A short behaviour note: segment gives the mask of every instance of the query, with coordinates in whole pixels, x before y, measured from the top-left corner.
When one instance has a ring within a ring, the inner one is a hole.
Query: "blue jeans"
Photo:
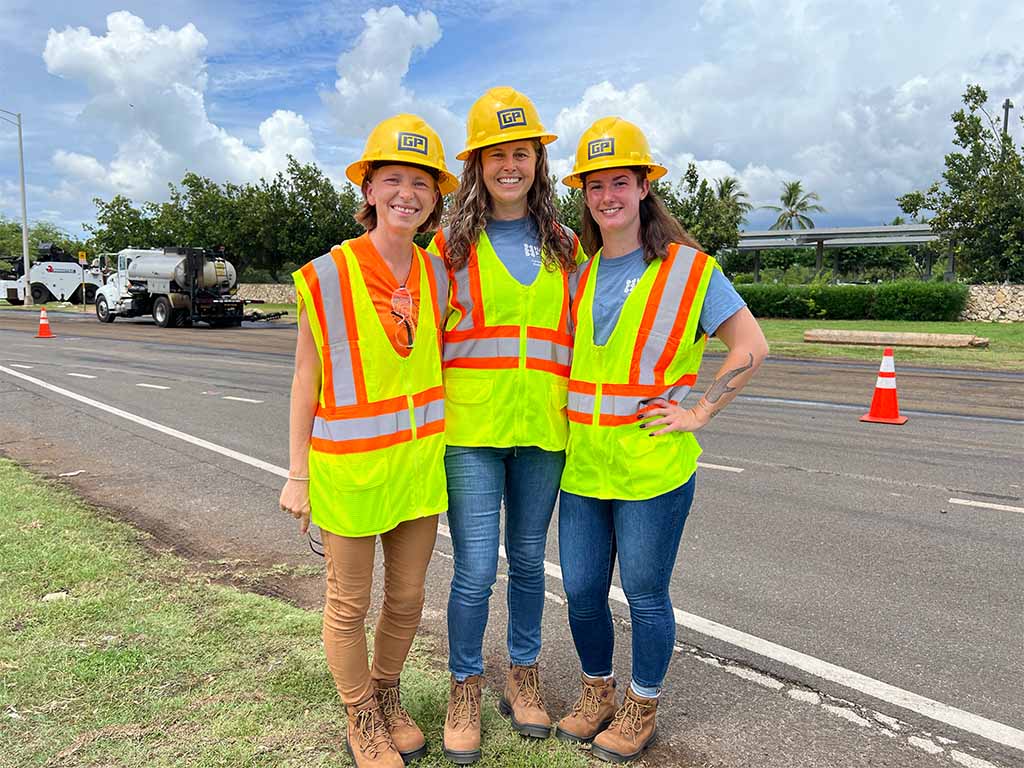
[[[648,688],[661,688],[674,647],[676,626],[669,591],[669,586],[684,526],[692,503],[695,483],[695,475],[683,486],[654,498],[642,501],[603,500],[562,492],[559,504],[559,547],[563,582],[567,597],[570,627],[583,672],[589,676],[606,676],[612,674],[614,632],[608,599],[616,556],[619,563],[621,582],[628,601],[632,627],[632,679],[635,684]]]
[[[504,497],[506,514],[504,543],[508,562],[508,617],[507,642],[510,661],[518,666],[535,664],[541,648],[541,625],[545,594],[544,564],[547,534],[565,460],[565,452],[552,452],[533,447],[503,448],[448,446],[445,458],[449,499],[448,519],[454,550],[454,571],[448,604],[449,669],[458,681],[483,673],[482,641],[488,618],[489,600],[497,573],[501,503]]]

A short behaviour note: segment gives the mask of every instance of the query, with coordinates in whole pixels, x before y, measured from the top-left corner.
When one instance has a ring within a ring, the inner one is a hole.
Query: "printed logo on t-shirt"
[[[640,278],[634,278],[626,280],[624,287],[624,295],[629,296],[640,281]]]
[[[540,247],[528,243],[524,243],[524,250],[526,256],[534,266],[541,266],[541,251]]]

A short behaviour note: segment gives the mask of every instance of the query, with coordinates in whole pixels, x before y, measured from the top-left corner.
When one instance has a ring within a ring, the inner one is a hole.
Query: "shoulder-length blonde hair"
[[[355,216],[356,221],[368,232],[376,228],[378,221],[376,206],[368,204],[367,197],[367,188],[375,172],[381,167],[387,165],[407,165],[422,170],[430,175],[434,179],[437,198],[434,208],[428,218],[418,229],[418,233],[432,232],[439,226],[444,210],[444,197],[440,193],[438,186],[438,172],[432,169],[412,164],[389,162],[374,162],[366,174],[361,185],[363,204]]]
[[[472,152],[465,163],[453,204],[448,212],[449,232],[446,238],[446,258],[449,268],[456,271],[464,267],[469,258],[470,250],[486,227],[491,206],[491,200],[483,179],[481,154],[487,147]],[[532,140],[537,157],[533,182],[527,196],[527,210],[538,232],[545,265],[548,269],[560,269],[569,274],[577,269],[574,238],[558,223],[546,149],[540,141]]]
[[[679,243],[702,251],[701,246],[669,212],[662,201],[652,189],[639,203],[640,228],[640,238],[644,253],[646,263],[665,258],[670,243]],[[581,242],[588,255],[594,255],[604,245],[600,229],[585,202],[585,192],[586,178],[583,177],[584,193]],[[647,178],[644,167],[631,167],[639,185]]]

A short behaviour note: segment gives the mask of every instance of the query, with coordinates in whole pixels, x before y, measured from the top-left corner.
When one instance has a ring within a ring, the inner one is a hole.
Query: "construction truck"
[[[118,317],[137,317],[150,314],[159,327],[181,327],[203,322],[213,327],[240,326],[243,320],[270,320],[287,313],[245,313],[246,303],[258,303],[237,298],[237,276],[235,268],[221,253],[201,248],[175,247],[159,249],[123,249],[117,253],[117,268],[95,296],[96,316],[100,322],[111,323]]]
[[[98,264],[87,266],[80,265],[77,258],[51,243],[42,243],[38,247],[34,263],[30,267],[29,280],[32,299],[35,304],[42,304],[52,301],[65,301],[75,304],[93,304],[98,289],[104,284],[104,276]],[[17,306],[25,303],[24,269],[21,260],[17,260],[9,273],[0,275],[0,297]]]

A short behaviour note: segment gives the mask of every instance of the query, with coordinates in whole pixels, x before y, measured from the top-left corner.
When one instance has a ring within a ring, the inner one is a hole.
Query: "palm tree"
[[[740,213],[740,223],[746,223],[746,214],[755,208],[749,201],[749,196],[740,186],[739,180],[734,177],[729,176],[715,180],[716,195],[719,200],[728,204]]]
[[[814,221],[806,214],[813,213],[823,213],[827,210],[817,203],[820,198],[816,192],[803,192],[801,181],[783,182],[783,189],[780,199],[782,206],[767,205],[763,208],[779,212],[777,220],[770,228],[774,230],[814,229]]]

